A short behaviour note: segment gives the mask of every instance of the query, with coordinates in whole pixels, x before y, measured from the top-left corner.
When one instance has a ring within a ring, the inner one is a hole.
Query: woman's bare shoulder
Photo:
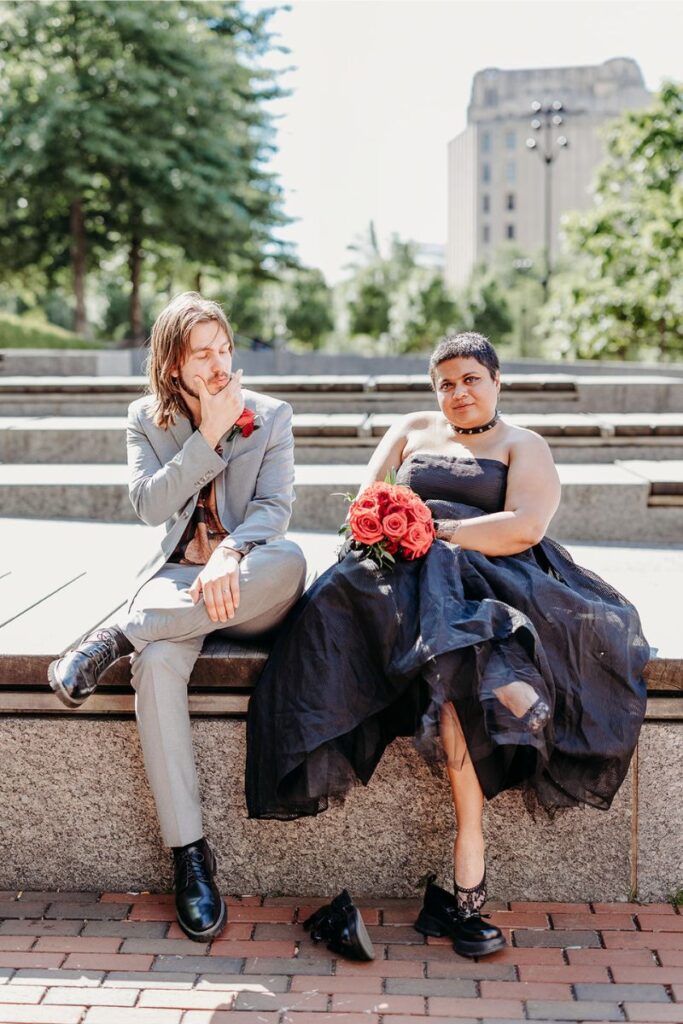
[[[546,440],[539,434],[532,430],[506,422],[507,438],[511,458],[512,456],[531,458],[541,455],[552,457],[550,448]]]
[[[403,416],[400,422],[402,429],[406,434],[413,431],[432,429],[437,425],[440,415],[438,412],[428,411],[416,411]]]

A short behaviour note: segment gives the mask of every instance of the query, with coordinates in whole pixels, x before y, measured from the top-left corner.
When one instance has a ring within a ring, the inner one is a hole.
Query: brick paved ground
[[[582,1021],[683,1022],[683,915],[669,905],[528,903],[492,904],[492,920],[507,932],[508,948],[477,963],[456,956],[447,940],[425,940],[411,928],[418,903],[408,900],[358,901],[377,951],[375,963],[350,964],[309,941],[299,922],[322,901],[251,897],[229,898],[230,923],[223,937],[207,947],[186,940],[175,923],[171,896],[153,894],[0,892],[0,1022],[87,1024],[321,1024],[323,1014],[331,1015],[331,1024],[412,1024],[479,1021]]]

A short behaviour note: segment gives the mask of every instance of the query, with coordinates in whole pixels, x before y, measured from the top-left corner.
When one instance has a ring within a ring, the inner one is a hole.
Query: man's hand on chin
[[[203,594],[208,615],[212,622],[227,622],[234,617],[240,601],[239,584],[239,563],[242,555],[224,546],[218,546],[188,591],[195,605]]]

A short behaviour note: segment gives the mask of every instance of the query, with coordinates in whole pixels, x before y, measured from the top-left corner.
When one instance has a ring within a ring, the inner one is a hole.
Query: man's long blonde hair
[[[172,371],[183,364],[189,349],[191,331],[199,323],[214,322],[226,333],[231,351],[234,351],[234,338],[231,326],[221,306],[215,302],[205,299],[198,292],[186,292],[174,297],[158,316],[152,328],[150,344],[150,353],[146,368],[149,380],[149,390],[157,399],[153,422],[164,430],[174,423],[179,413],[187,415],[187,408],[182,395],[178,378],[171,375]]]

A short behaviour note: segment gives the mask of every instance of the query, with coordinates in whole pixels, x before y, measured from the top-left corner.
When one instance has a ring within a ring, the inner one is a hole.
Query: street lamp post
[[[526,139],[527,148],[538,153],[544,164],[544,275],[542,280],[544,300],[547,300],[551,268],[552,166],[560,151],[568,146],[568,139],[562,133],[553,140],[552,133],[563,124],[563,104],[557,99],[550,104],[544,105],[537,101],[532,104],[532,111],[535,115],[531,122],[531,129],[536,132],[543,132],[542,145],[532,136]]]

